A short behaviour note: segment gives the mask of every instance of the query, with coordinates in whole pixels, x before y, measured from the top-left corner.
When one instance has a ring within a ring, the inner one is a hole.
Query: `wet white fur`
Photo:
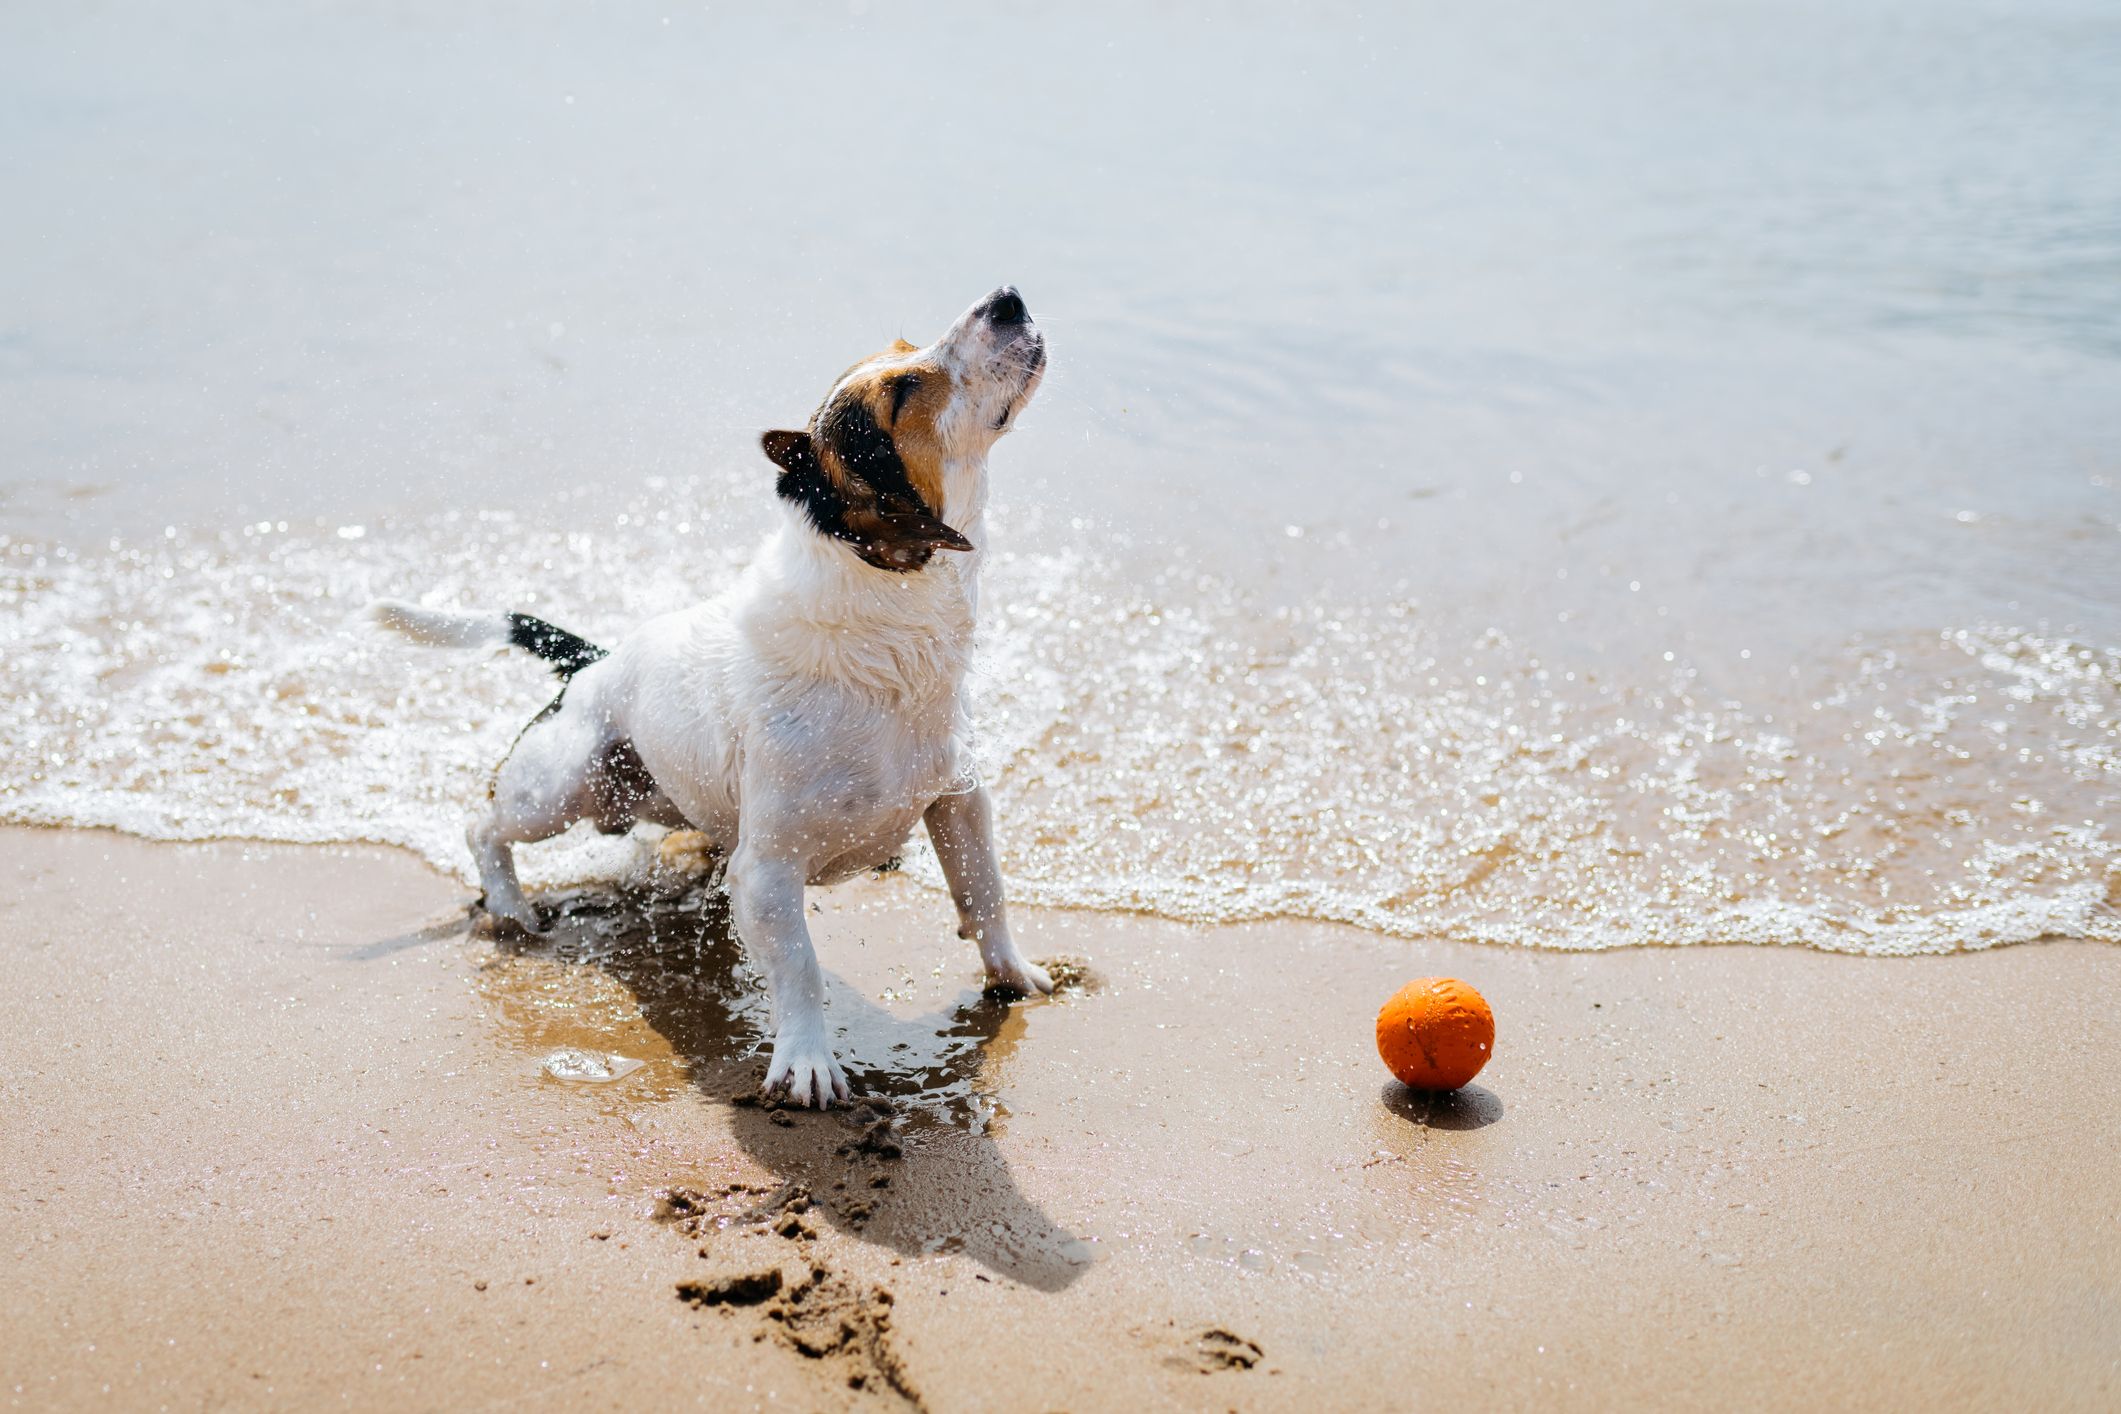
[[[380,600],[368,606],[368,615],[374,624],[424,644],[460,648],[505,646],[509,641],[509,623],[505,615],[488,612],[462,612],[430,609],[396,600]]]
[[[554,836],[583,818],[612,833],[641,821],[699,829],[729,857],[726,878],[737,932],[768,974],[775,1036],[765,1087],[822,1107],[850,1093],[826,1032],[823,979],[805,924],[804,889],[878,866],[896,854],[917,823],[926,822],[960,916],[960,934],[977,942],[991,984],[1027,993],[1051,991],[1051,979],[1019,953],[1007,926],[986,790],[968,776],[963,686],[975,625],[980,552],[938,551],[924,569],[903,575],[868,566],[849,547],[816,531],[796,508],[780,502],[786,519],[734,587],[709,602],[647,622],[568,682],[561,709],[531,726],[496,775],[492,804],[467,831],[490,911],[535,931],[543,921],[516,881],[512,846]],[[944,453],[942,519],[983,548],[987,453],[1035,390],[1041,369],[1026,373],[1025,353],[1041,339],[1033,324],[996,327],[974,306],[932,347],[904,357],[948,371],[953,395],[936,428]],[[450,613],[385,601],[371,609],[376,622],[420,641],[468,648],[508,641],[505,614]],[[615,807],[601,783],[611,748],[629,740],[662,793]]]

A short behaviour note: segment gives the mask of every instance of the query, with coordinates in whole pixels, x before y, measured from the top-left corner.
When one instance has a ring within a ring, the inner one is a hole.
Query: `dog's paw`
[[[1043,968],[1019,956],[988,967],[986,986],[987,992],[1027,997],[1053,993],[1055,985],[1049,973]]]
[[[802,1041],[790,1038],[776,1041],[762,1092],[769,1096],[784,1088],[791,1104],[828,1109],[834,1100],[851,1101],[851,1089],[843,1069],[822,1039]]]
[[[544,933],[550,927],[551,914],[518,893],[511,898],[498,899],[492,894],[482,897],[476,908],[485,915],[489,926],[498,933],[504,934],[512,929],[533,935]]]

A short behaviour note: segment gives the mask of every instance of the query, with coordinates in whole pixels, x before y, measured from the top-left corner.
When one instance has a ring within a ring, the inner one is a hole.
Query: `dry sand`
[[[514,945],[466,935],[463,889],[393,851],[149,844],[105,834],[0,830],[0,1394],[14,1407],[841,1407],[917,1403],[936,1409],[1682,1406],[2115,1407],[2121,1381],[2121,952],[2073,943],[1901,961],[1739,948],[1570,955],[1398,941],[1317,925],[1196,928],[1126,916],[1024,913],[1028,951],[1088,959],[1086,986],[1010,1010],[977,999],[971,949],[952,937],[945,900],[891,877],[820,892],[814,922],[858,1075],[893,1113],[796,1115],[731,1101],[756,1082],[758,1005],[713,908],[581,898],[558,938]],[[1429,972],[1472,979],[1500,1017],[1499,1051],[1475,1088],[1450,1101],[1417,1101],[1386,1081],[1368,1039],[1375,1006],[1404,979]],[[609,1084],[552,1079],[543,1062],[570,1046],[646,1062]]]

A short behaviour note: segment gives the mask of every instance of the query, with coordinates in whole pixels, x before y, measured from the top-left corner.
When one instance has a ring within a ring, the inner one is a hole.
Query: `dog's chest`
[[[786,568],[712,613],[699,615],[660,653],[646,655],[625,696],[636,748],[676,810],[727,850],[762,831],[818,881],[874,868],[897,854],[933,799],[958,785],[963,769],[961,692],[971,636],[970,599],[962,580],[941,580],[918,600],[884,606],[809,588]]]
[[[636,739],[643,761],[680,814],[727,851],[762,829],[772,836],[775,850],[802,861],[812,882],[826,882],[877,867],[899,854],[930,802],[960,784],[965,768],[959,711],[954,696],[905,712],[856,696],[821,687],[792,701],[742,703],[741,693],[722,698],[738,709],[708,713],[698,729],[649,734],[650,740]]]
[[[889,746],[870,755],[836,764],[808,783],[812,795],[804,813],[814,823],[808,849],[813,883],[829,882],[878,867],[900,854],[908,837],[917,828],[928,805],[945,792],[958,787],[961,768],[953,737],[945,731],[921,736],[894,732]]]
[[[832,884],[862,873],[887,868],[897,860],[921,819],[927,802],[875,818],[865,831],[847,848],[811,866],[806,882],[813,885]]]

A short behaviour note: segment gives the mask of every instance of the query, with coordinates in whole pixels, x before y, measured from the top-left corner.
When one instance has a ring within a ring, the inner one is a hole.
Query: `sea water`
[[[552,689],[537,663],[418,649],[366,633],[355,614],[374,595],[530,610],[601,641],[728,585],[772,521],[761,429],[800,425],[839,368],[899,335],[925,341],[994,283],[1018,283],[1051,341],[1049,384],[994,457],[976,701],[1014,896],[1215,921],[1290,916],[1544,948],[1735,941],[1923,953],[2058,936],[2121,939],[2121,164],[2121,14],[2098,4],[1877,4],[1348,9],[1073,7],[1065,14],[316,7],[39,10],[0,22],[0,516],[0,819],[186,837],[393,842],[469,878],[461,831],[495,763]],[[524,850],[528,876],[552,884],[635,867],[644,845],[569,839]]]

